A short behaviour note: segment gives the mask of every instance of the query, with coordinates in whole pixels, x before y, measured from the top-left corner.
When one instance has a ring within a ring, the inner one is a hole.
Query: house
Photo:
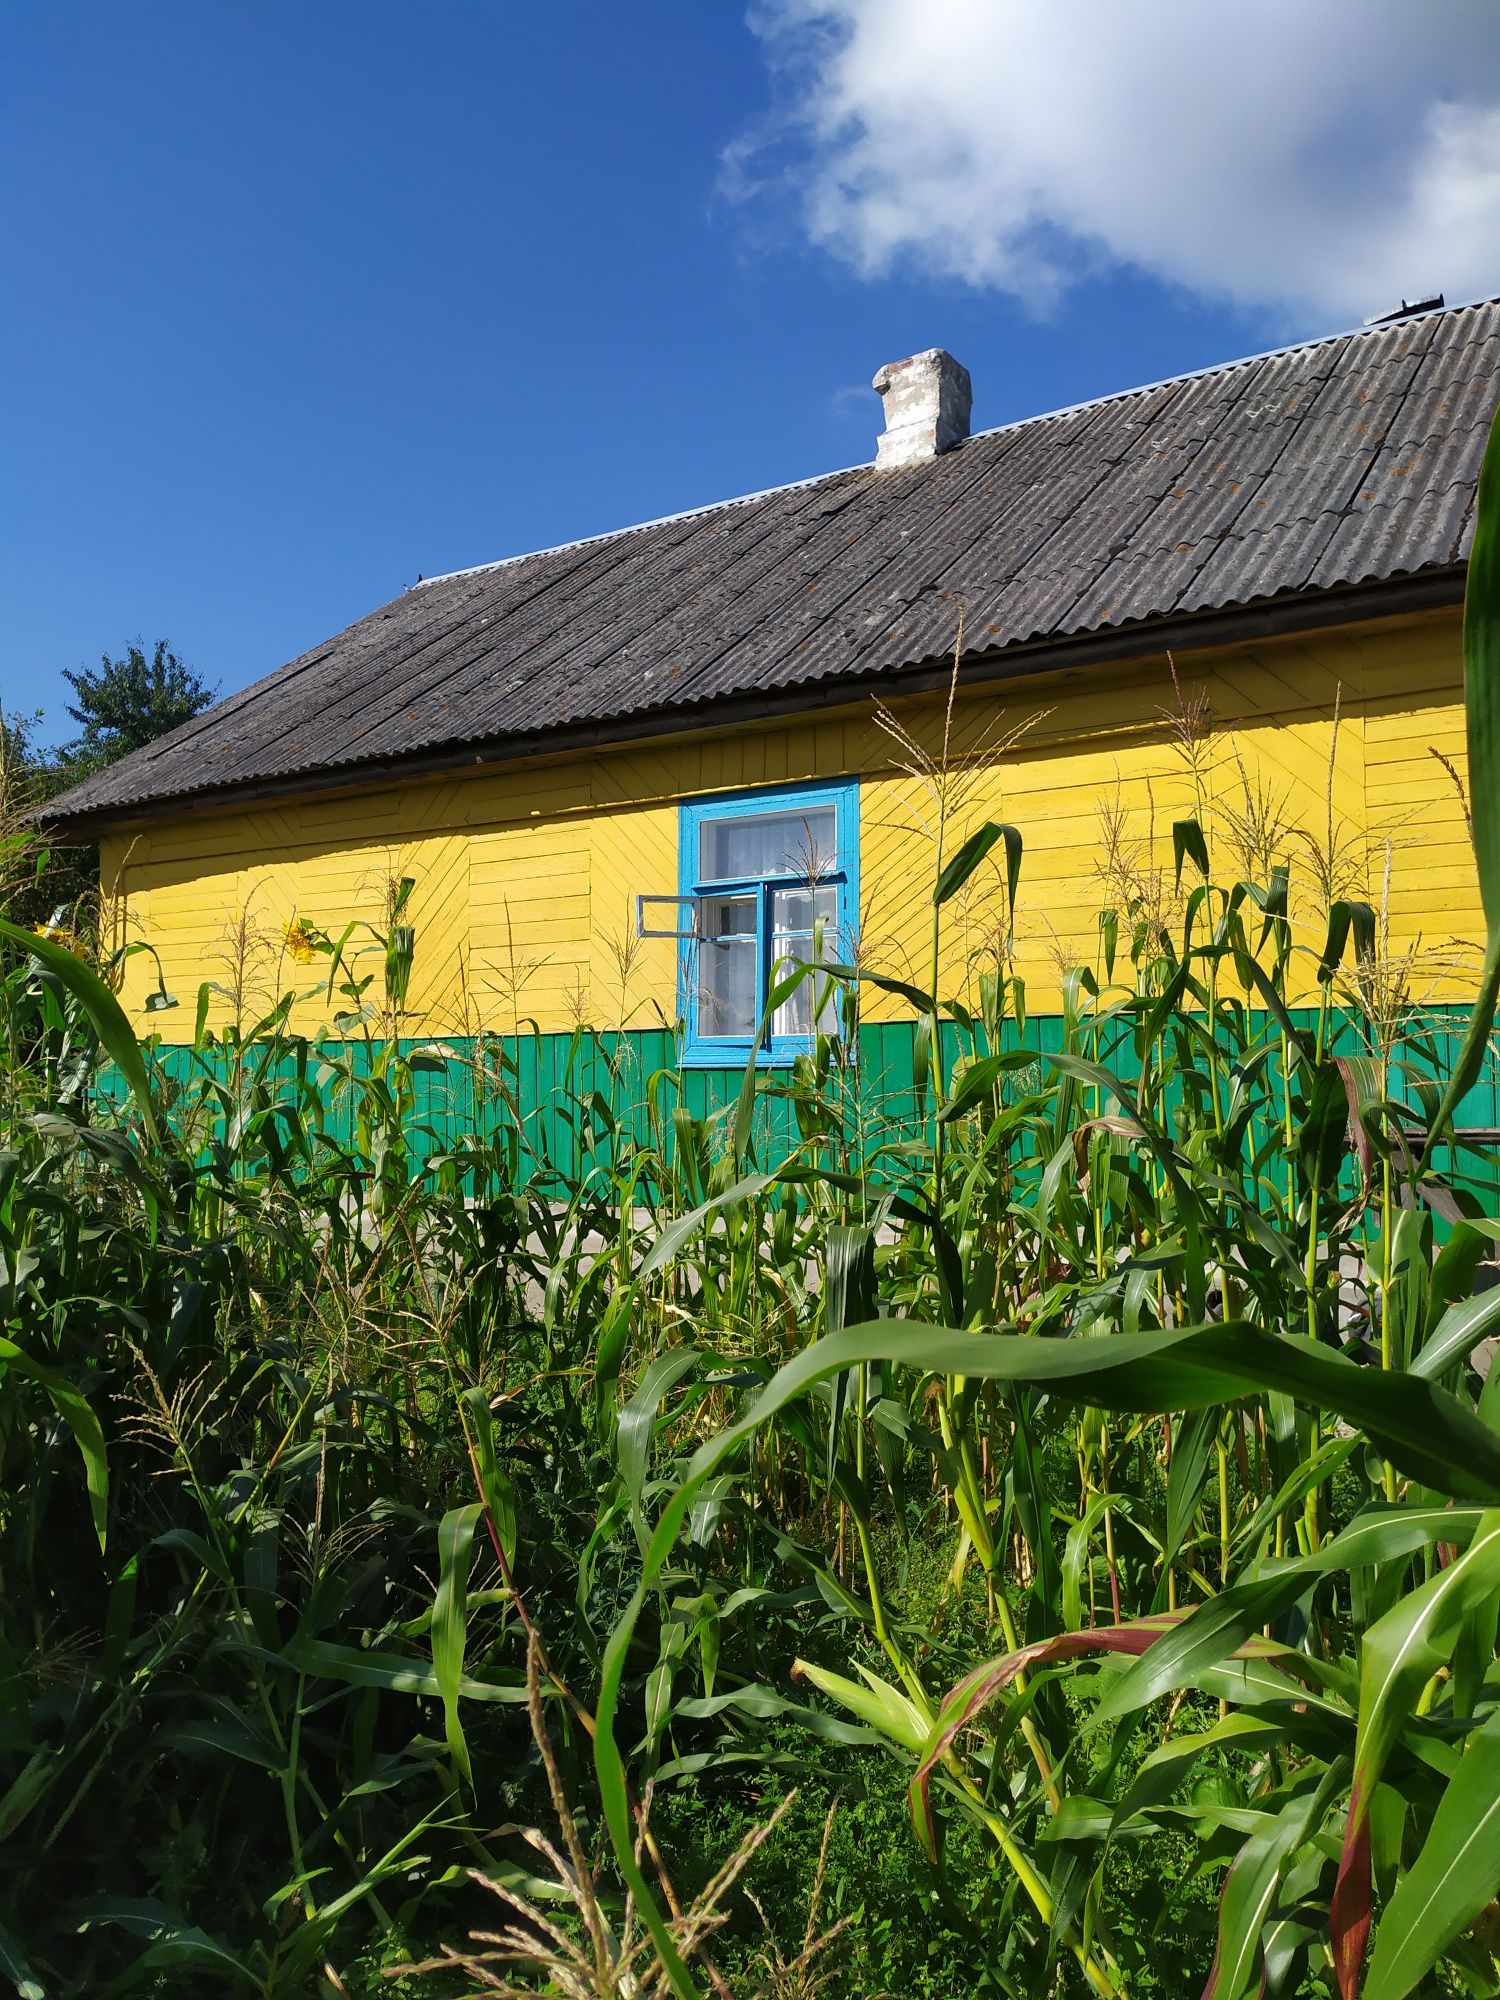
[[[101,842],[103,888],[126,938],[151,945],[126,965],[124,1003],[169,1043],[193,1039],[194,1006],[145,1015],[150,996],[214,985],[210,1022],[253,1015],[294,989],[293,1027],[322,1033],[338,1004],[297,954],[311,929],[377,953],[392,883],[407,877],[415,953],[397,1031],[466,1048],[480,1034],[524,1037],[526,1090],[541,1093],[582,1022],[638,1044],[641,1074],[668,1067],[699,1109],[733,1096],[780,962],[820,952],[929,986],[936,828],[929,765],[945,758],[951,776],[945,853],[986,818],[1015,824],[1026,843],[1013,924],[996,858],[945,909],[940,988],[971,994],[983,969],[1012,963],[1039,1034],[1060,1010],[1062,967],[1099,959],[1099,911],[1171,879],[1173,820],[1202,818],[1226,875],[1290,862],[1292,919],[1316,955],[1330,886],[1379,906],[1386,951],[1412,954],[1422,998],[1462,1002],[1483,928],[1464,814],[1461,601],[1478,468],[1500,384],[1500,300],[1406,316],[970,435],[968,374],[938,349],[881,370],[885,423],[874,463],[421,583],[55,803],[56,832]],[[871,1078],[910,1079],[913,1010],[901,993],[871,984],[860,1003],[859,1052]],[[772,1070],[806,1048],[818,999],[809,983],[776,1009],[757,1061]]]

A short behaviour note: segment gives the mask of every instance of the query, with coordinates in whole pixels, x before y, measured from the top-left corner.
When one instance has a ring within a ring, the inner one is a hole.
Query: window
[[[857,785],[849,782],[802,786],[683,804],[681,811],[680,890],[694,921],[681,943],[681,1004],[686,1025],[685,1060],[700,1065],[743,1063],[750,1056],[772,988],[798,963],[844,961],[850,955],[857,904]],[[776,1008],[759,1059],[786,1063],[809,1045],[813,1032],[839,1033],[839,1004],[832,982],[807,979]]]

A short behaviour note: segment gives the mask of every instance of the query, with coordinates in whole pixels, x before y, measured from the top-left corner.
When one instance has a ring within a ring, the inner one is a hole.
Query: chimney
[[[885,428],[878,441],[876,469],[886,470],[924,461],[963,442],[969,435],[972,390],[968,371],[943,349],[934,348],[882,367],[872,380],[884,403]]]

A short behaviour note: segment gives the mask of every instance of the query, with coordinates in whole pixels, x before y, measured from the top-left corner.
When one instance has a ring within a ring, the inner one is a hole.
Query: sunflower
[[[76,932],[68,926],[49,921],[33,924],[32,929],[34,934],[58,944],[76,956],[82,954],[82,943]]]
[[[318,938],[314,929],[299,917],[286,926],[284,933],[285,946],[295,961],[304,964],[311,963],[316,955]]]

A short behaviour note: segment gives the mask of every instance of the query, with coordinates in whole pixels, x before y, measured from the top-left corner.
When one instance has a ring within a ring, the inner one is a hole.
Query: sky
[[[970,368],[977,429],[1339,328],[1429,290],[1456,300],[1500,292],[1500,7],[1490,0],[974,0],[556,0],[542,8],[443,0],[8,0],[0,13],[0,190],[7,255],[0,320],[0,698],[8,713],[41,710],[44,741],[72,734],[61,672],[163,637],[221,694],[242,686],[428,576],[870,460],[881,414],[869,381],[881,363],[941,344]]]

